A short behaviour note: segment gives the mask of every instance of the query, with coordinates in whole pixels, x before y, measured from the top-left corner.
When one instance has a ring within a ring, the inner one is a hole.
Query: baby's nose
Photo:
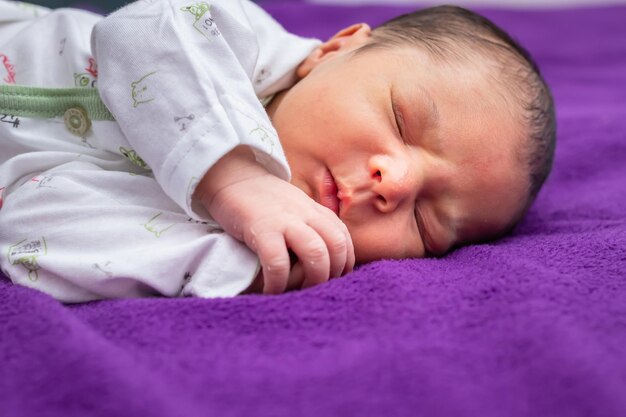
[[[372,190],[374,193],[374,204],[381,212],[389,212],[394,210],[404,201],[408,199],[412,199],[417,191],[418,185],[414,174],[405,162],[382,156],[372,159],[370,170],[372,185]]]

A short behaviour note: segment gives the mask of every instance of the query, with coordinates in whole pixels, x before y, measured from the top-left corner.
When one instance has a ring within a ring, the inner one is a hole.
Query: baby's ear
[[[372,31],[369,25],[365,23],[358,23],[350,26],[340,31],[327,41],[323,43],[313,50],[309,55],[297,68],[296,73],[299,78],[303,78],[310,73],[313,69],[326,60],[342,53],[348,52],[358,48],[368,42]]]

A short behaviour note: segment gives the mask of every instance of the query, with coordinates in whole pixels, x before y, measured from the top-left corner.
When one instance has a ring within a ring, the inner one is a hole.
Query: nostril
[[[380,180],[382,176],[381,172],[382,171],[378,170],[373,174],[373,177],[379,181],[380,181]]]
[[[380,203],[385,204],[387,203],[386,199],[381,195],[380,194],[377,198],[377,199]]]

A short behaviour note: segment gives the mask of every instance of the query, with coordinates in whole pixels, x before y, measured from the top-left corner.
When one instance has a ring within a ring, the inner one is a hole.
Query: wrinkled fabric
[[[0,411],[7,416],[305,416],[555,417],[586,416],[623,417],[626,403],[626,157],[626,6],[533,12],[491,11],[484,13],[513,34],[534,54],[553,89],[558,112],[559,136],[554,171],[526,219],[510,236],[493,243],[464,247],[440,259],[374,262],[330,283],[277,296],[248,295],[229,299],[150,299],[107,301],[67,307],[41,293],[0,280]],[[305,35],[327,36],[354,21],[379,22],[407,8],[377,7],[341,8],[273,3],[267,9],[290,29]]]
[[[210,4],[175,0],[135,2],[106,17],[75,9],[51,10],[0,0],[0,85],[12,87],[70,88],[81,91],[96,88],[115,120],[88,120],[95,117],[68,99],[58,114],[70,111],[82,116],[82,130],[71,129],[64,117],[25,117],[18,113],[4,115],[22,104],[0,111],[0,228],[0,266],[12,281],[47,293],[64,302],[81,302],[107,298],[125,298],[155,295],[216,297],[235,296],[251,285],[260,267],[258,258],[245,244],[222,232],[197,199],[191,199],[197,185],[214,163],[237,145],[248,145],[268,170],[288,181],[290,172],[280,142],[260,101],[295,82],[295,68],[320,41],[291,35],[256,5],[246,0]],[[0,92],[3,98],[21,94],[14,89]]]

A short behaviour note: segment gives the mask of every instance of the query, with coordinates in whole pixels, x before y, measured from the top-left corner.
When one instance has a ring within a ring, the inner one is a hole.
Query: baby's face
[[[442,254],[455,245],[494,236],[505,228],[520,208],[525,196],[526,181],[515,151],[521,135],[517,120],[486,75],[488,68],[454,67],[435,63],[417,48],[397,47],[391,49],[378,49],[354,56],[340,51],[321,60],[292,88],[278,95],[268,108],[292,169],[292,182],[319,203],[333,210],[348,227],[355,246],[357,262],[386,258],[419,257]]]

